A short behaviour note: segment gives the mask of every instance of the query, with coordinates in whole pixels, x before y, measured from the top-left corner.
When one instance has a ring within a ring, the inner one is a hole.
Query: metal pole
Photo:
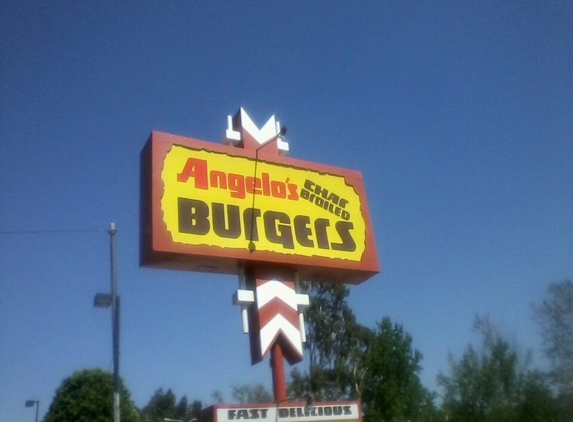
[[[110,237],[111,269],[112,310],[112,325],[113,347],[113,361],[114,365],[113,382],[114,397],[113,406],[113,422],[120,422],[120,405],[119,382],[119,329],[120,325],[119,320],[119,299],[117,293],[117,281],[116,258],[116,241],[115,236],[117,231],[116,228],[115,223],[110,223],[109,233]]]
[[[288,398],[284,366],[284,354],[280,342],[277,341],[271,348],[271,362],[273,386],[274,398],[276,403],[286,402]]]
[[[37,401],[36,402],[36,415],[35,422],[38,422],[39,405],[39,400]]]

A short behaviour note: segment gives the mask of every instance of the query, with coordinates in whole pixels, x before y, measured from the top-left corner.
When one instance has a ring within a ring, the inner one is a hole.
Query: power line
[[[0,235],[24,235],[47,234],[66,234],[89,233],[96,233],[107,232],[107,229],[73,229],[65,230],[59,229],[57,230],[15,230],[11,231],[5,230],[0,230]]]

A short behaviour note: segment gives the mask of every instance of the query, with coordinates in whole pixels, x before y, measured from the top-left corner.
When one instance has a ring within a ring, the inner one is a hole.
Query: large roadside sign
[[[264,148],[250,150],[153,131],[141,154],[141,265],[153,267],[236,274],[241,266],[270,264],[296,270],[301,278],[307,280],[357,284],[380,272],[363,180],[360,172],[298,160],[266,152]]]

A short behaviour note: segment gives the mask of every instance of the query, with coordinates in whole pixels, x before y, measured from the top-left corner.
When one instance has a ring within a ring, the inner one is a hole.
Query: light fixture
[[[34,407],[32,406],[36,405],[36,414],[35,421],[37,422],[38,420],[39,402],[39,400],[26,400],[25,403],[25,407]]]
[[[111,294],[99,293],[97,293],[94,298],[94,307],[101,308],[107,308],[111,306],[112,302],[113,299]]]

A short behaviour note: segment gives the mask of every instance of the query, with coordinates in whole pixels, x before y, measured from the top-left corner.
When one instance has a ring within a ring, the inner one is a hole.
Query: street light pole
[[[35,404],[36,406],[36,413],[35,422],[38,422],[39,403],[39,400],[27,400],[25,403],[25,407],[33,407]]]
[[[111,288],[111,294],[99,293],[94,296],[94,307],[107,308],[111,306],[112,316],[112,327],[113,371],[113,422],[120,422],[120,394],[119,371],[119,342],[120,320],[120,299],[117,293],[116,247],[115,235],[117,231],[114,223],[110,223],[109,231],[110,237]]]
[[[117,293],[117,280],[116,257],[116,241],[115,236],[117,231],[116,228],[115,223],[111,223],[108,231],[110,235],[110,251],[111,273],[111,283],[112,299],[111,303],[112,317],[113,354],[114,369],[113,378],[114,401],[113,406],[113,422],[120,422],[120,403],[119,380],[119,331],[120,325],[119,321],[120,313],[120,305]]]

